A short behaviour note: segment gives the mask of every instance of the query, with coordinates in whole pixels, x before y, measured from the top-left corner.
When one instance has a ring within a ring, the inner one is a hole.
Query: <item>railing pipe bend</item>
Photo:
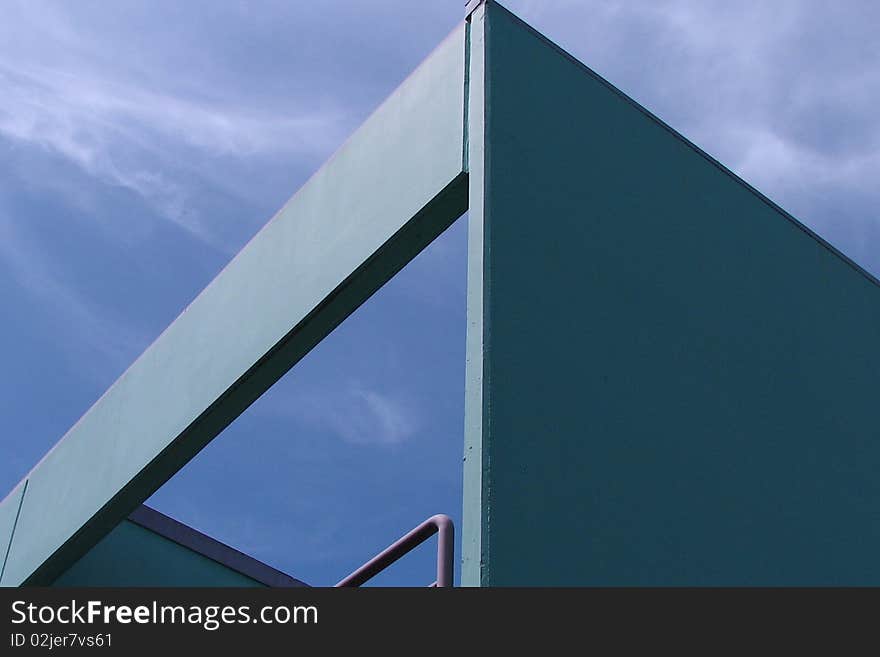
[[[335,585],[337,587],[357,587],[369,580],[434,535],[438,533],[437,562],[437,578],[433,586],[442,587],[451,587],[453,583],[454,525],[447,515],[439,514],[428,519],[401,538]]]

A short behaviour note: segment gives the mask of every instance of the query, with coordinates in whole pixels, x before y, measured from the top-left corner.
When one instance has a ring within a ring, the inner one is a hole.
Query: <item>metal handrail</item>
[[[451,518],[440,513],[428,519],[374,557],[335,585],[337,587],[357,587],[369,580],[434,535],[438,533],[437,566],[437,579],[431,586],[442,587],[453,587],[454,526]]]

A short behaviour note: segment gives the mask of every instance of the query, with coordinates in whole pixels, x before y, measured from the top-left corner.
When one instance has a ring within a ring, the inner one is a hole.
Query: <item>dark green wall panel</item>
[[[260,583],[219,563],[128,520],[124,520],[54,582],[53,586],[65,587],[76,586],[136,586],[165,587],[196,586],[217,587],[261,587]]]
[[[493,585],[531,584],[880,584],[880,437],[877,394],[880,389],[880,286],[871,278],[695,148],[497,5],[489,4],[486,40],[486,111],[482,328],[482,424],[468,423],[483,451],[480,582]]]

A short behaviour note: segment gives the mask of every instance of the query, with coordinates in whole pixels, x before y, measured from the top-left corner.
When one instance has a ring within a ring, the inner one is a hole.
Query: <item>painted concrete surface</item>
[[[19,483],[9,494],[0,506],[0,585],[3,585],[5,579],[6,563],[15,527],[16,526],[23,497],[26,491],[27,480]]]
[[[53,586],[62,587],[97,586],[150,587],[164,586],[171,587],[187,586],[210,587],[263,587],[261,583],[251,578],[125,519],[88,552],[53,582]]]
[[[469,337],[468,445],[479,450],[479,481],[470,484],[464,528],[465,560],[480,567],[465,569],[465,585],[697,585],[880,584],[880,435],[876,398],[880,385],[880,285],[722,167],[493,2],[487,14],[485,155],[481,294],[471,296],[469,327],[481,335]]]
[[[312,178],[75,425],[29,474],[29,487],[7,562],[3,584],[47,583],[88,550],[185,463],[359,305],[467,209],[467,192],[463,164],[464,28],[459,27]],[[11,497],[0,503],[0,518],[5,519],[15,502]]]
[[[483,349],[483,338],[485,331],[483,307],[485,233],[485,82],[485,6],[478,6],[469,17],[467,25],[468,51],[468,168],[469,182],[466,363],[463,469],[463,522],[461,566],[461,583],[475,585],[480,582],[480,568],[484,558],[481,528],[484,524],[483,470],[484,466],[482,444],[484,413],[483,392],[490,382],[484,378],[485,355]]]

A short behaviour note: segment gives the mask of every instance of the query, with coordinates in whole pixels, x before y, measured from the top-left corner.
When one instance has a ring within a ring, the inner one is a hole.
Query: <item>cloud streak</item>
[[[670,0],[651,2],[511,1],[511,6],[552,36],[574,54],[744,178],[835,241],[846,240],[853,227],[865,221],[877,222],[876,204],[880,202],[876,178],[880,160],[880,118],[876,110],[880,97],[880,43],[871,32],[880,19],[880,5],[864,2],[827,3],[786,0],[771,3]],[[846,210],[847,222],[832,224],[826,214],[830,206]]]
[[[419,428],[419,414],[415,405],[402,394],[388,392],[365,386],[359,381],[353,380],[342,386],[323,385],[311,381],[308,388],[294,383],[278,384],[272,392],[254,405],[252,411],[261,416],[295,420],[317,431],[329,433],[345,443],[355,445],[390,447],[401,444],[413,438]]]
[[[246,108],[211,105],[101,78],[91,78],[82,71],[74,73],[19,63],[14,66],[0,64],[0,136],[62,156],[98,181],[134,192],[153,207],[160,216],[172,221],[199,239],[218,246],[210,225],[193,210],[188,188],[174,179],[182,168],[192,174],[199,163],[220,158],[251,158],[270,155],[310,156],[325,149],[327,135],[335,133],[338,116],[325,111],[286,117],[250,111]],[[180,155],[187,152],[191,165]]]

